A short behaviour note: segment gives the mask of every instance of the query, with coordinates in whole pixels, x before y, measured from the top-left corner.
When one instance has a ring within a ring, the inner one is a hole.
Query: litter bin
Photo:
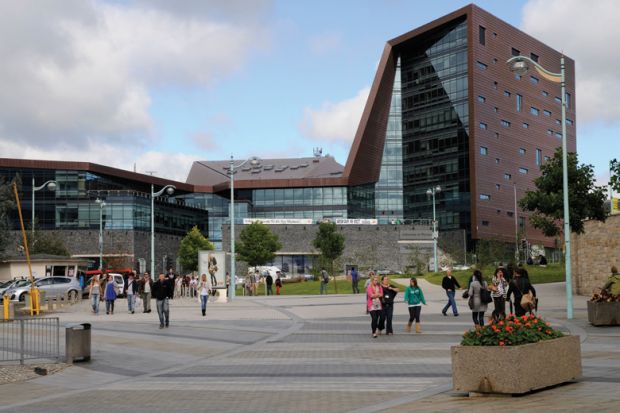
[[[66,325],[65,337],[66,351],[66,363],[72,363],[75,361],[89,361],[91,356],[91,323],[82,323],[80,324],[70,324]]]

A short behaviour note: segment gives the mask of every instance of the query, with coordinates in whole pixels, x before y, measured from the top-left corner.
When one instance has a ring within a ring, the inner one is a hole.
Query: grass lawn
[[[535,285],[543,283],[560,282],[565,280],[564,266],[561,264],[551,264],[545,267],[535,266],[525,266],[528,272],[531,283]],[[474,270],[469,270],[453,271],[453,276],[455,276],[462,287],[467,285],[467,283],[473,271]],[[445,273],[442,272],[438,273],[426,273],[423,278],[436,285],[441,285],[442,279]],[[488,267],[483,269],[482,274],[488,282],[492,278],[495,267]]]
[[[283,284],[281,291],[281,295],[319,295],[320,291],[320,281],[304,281],[306,282],[288,283]],[[340,294],[352,294],[351,282],[347,280],[337,280],[338,292]],[[331,277],[327,287],[327,294],[335,294],[334,280]],[[264,284],[257,284],[257,292],[259,296],[265,295],[265,288]],[[361,279],[358,284],[361,292],[363,293],[364,284],[366,279]],[[242,287],[238,286],[235,293],[239,296],[243,295]],[[276,292],[276,288],[274,283],[273,290],[274,296]]]

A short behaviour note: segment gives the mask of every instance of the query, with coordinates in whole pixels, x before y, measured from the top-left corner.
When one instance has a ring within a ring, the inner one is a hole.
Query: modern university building
[[[393,227],[400,234],[395,241],[415,241],[427,248],[429,240],[413,233],[422,226],[428,231],[433,215],[433,203],[426,191],[440,186],[435,201],[440,240],[461,240],[470,251],[479,239],[495,239],[511,243],[525,237],[530,243],[552,248],[555,242],[530,226],[528,215],[514,206],[540,174],[540,166],[553,155],[562,138],[560,85],[532,71],[522,76],[514,74],[505,62],[513,56],[523,55],[558,73],[562,54],[476,6],[469,5],[387,42],[345,166],[328,156],[288,159],[264,159],[257,165],[246,164],[234,173],[235,222],[242,226],[245,219],[296,219],[298,223],[315,223],[323,219],[342,220],[341,224],[377,223],[376,234]],[[92,194],[103,197],[105,191],[123,191],[122,207],[105,215],[106,231],[144,231],[148,229],[150,185],[174,184],[178,189],[172,197],[161,199],[156,210],[156,231],[160,237],[177,236],[196,223],[220,249],[227,250],[226,232],[229,227],[230,181],[228,161],[195,161],[185,183],[175,183],[157,178],[93,164],[2,159],[0,163],[0,174],[8,177],[20,172],[26,193],[32,175],[39,181],[71,175],[72,195],[87,197],[76,203],[65,190],[52,193],[37,192],[36,212],[43,228],[73,230],[98,226],[99,210]],[[574,60],[566,58],[566,123],[568,151],[576,151]],[[297,245],[283,248],[281,263],[313,255],[310,246]],[[151,258],[139,248],[134,250],[134,260]],[[163,253],[174,259],[177,250],[155,252],[159,262]],[[300,232],[303,225],[290,224],[286,226]],[[29,201],[24,199],[24,215],[28,216]],[[304,260],[297,266],[310,267]]]

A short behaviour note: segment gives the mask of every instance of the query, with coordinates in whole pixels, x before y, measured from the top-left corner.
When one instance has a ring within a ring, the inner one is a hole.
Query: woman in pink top
[[[381,299],[383,292],[382,288],[379,284],[376,275],[371,272],[370,276],[371,280],[366,292],[367,292],[367,308],[369,313],[371,317],[371,321],[372,337],[377,339],[377,330],[379,318],[382,310],[382,306]]]

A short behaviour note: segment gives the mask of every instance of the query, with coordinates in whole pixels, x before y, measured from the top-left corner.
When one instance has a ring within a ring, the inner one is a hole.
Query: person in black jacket
[[[448,302],[442,310],[442,314],[447,317],[447,311],[451,306],[454,316],[458,316],[459,315],[455,299],[455,294],[456,288],[460,288],[460,285],[456,279],[452,275],[451,269],[448,269],[442,281],[442,287],[446,292],[448,298]]]
[[[131,272],[125,281],[124,290],[127,298],[128,308],[129,313],[134,314],[135,310],[136,297],[138,293],[138,283],[135,279],[135,275]]]
[[[530,292],[536,297],[536,292],[529,280],[529,275],[524,268],[519,268],[515,270],[515,276],[509,284],[507,295],[507,300],[511,301],[511,295],[514,295],[514,307],[515,315],[518,317],[525,315],[527,311],[531,312],[534,311],[534,307],[527,308],[523,308],[521,304],[521,300],[524,295]],[[535,297],[534,301],[536,301]]]
[[[169,326],[169,300],[173,294],[173,289],[170,284],[170,280],[166,279],[165,274],[160,274],[158,280],[153,285],[153,296],[156,300],[156,306],[160,322],[160,329]]]
[[[381,300],[383,307],[382,312],[380,316],[378,329],[380,335],[385,326],[386,331],[386,335],[393,335],[393,329],[392,324],[394,305],[394,299],[400,289],[390,285],[389,277],[385,275],[381,279],[381,285],[383,293]]]

